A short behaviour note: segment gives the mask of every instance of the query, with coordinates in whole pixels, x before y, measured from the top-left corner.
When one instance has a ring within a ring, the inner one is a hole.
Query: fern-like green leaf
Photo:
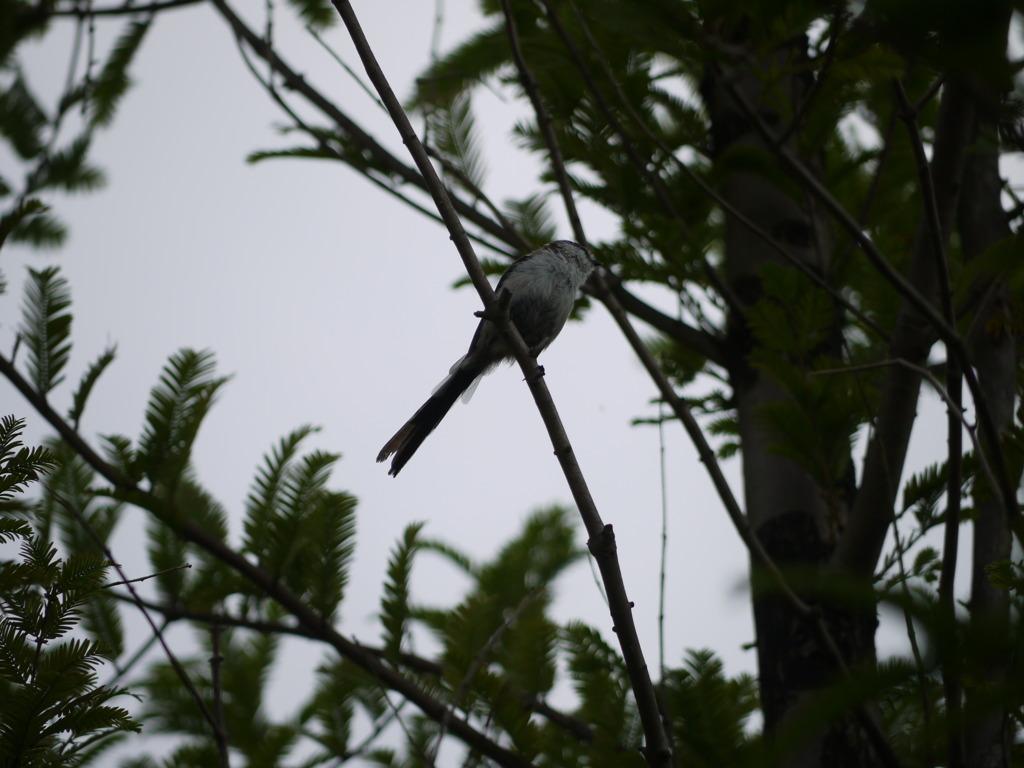
[[[102,170],[89,164],[86,159],[92,136],[86,133],[81,135],[65,148],[50,155],[41,172],[34,176],[30,191],[34,192],[43,189],[59,189],[70,193],[96,190],[102,187],[106,180]]]
[[[108,58],[93,85],[89,100],[91,125],[95,127],[106,127],[111,123],[118,104],[131,85],[128,69],[150,26],[151,19],[130,22],[115,44]]]
[[[156,574],[153,580],[162,599],[169,604],[175,604],[181,601],[187,589],[187,572],[181,568],[188,563],[189,554],[185,543],[167,526],[151,518],[147,525],[147,552],[150,563]]]
[[[8,236],[17,230],[23,223],[35,216],[42,215],[50,208],[37,198],[28,198],[20,201],[16,208],[0,217],[0,247],[2,247]]]
[[[140,479],[138,458],[132,447],[131,440],[124,435],[100,435],[100,441],[102,450],[108,462],[126,477],[136,481]]]
[[[25,425],[24,420],[9,415],[0,418],[0,502],[7,502],[16,494],[22,492],[28,484],[36,480],[54,466],[54,457],[42,447],[26,448],[19,439]]]
[[[78,429],[88,398],[99,377],[113,361],[116,355],[116,345],[107,348],[89,367],[83,376],[73,396],[73,403],[69,412],[68,417],[75,429]]]
[[[48,121],[45,114],[20,73],[18,73],[11,84],[0,92],[0,134],[6,138],[18,156],[25,160],[30,160],[42,152],[44,146],[42,132]]]
[[[159,382],[151,391],[137,457],[141,470],[153,484],[171,486],[178,480],[188,463],[193,443],[203,420],[213,403],[218,391],[228,379],[214,376],[215,364],[212,352],[184,349],[171,356],[162,373]]]
[[[311,147],[299,146],[280,150],[260,150],[251,152],[246,158],[247,162],[252,164],[271,159],[319,159],[338,160],[338,153],[328,148],[315,146]]]
[[[483,188],[485,171],[480,149],[480,144],[471,107],[471,100],[467,91],[459,94],[445,107],[436,109],[428,115],[428,127],[435,148],[455,172],[452,176],[455,183],[465,187]]]
[[[721,662],[710,650],[688,651],[685,667],[669,671],[663,684],[662,693],[673,715],[672,721],[675,727],[675,739],[685,764],[706,766],[751,764],[749,755],[753,745],[747,734],[747,722],[758,707],[756,683],[752,677],[745,675],[732,679],[725,677]]]
[[[65,225],[47,211],[41,211],[23,219],[14,227],[9,236],[10,241],[25,244],[37,249],[56,248],[62,245],[66,240],[68,232]]]
[[[308,603],[328,620],[332,619],[344,596],[348,580],[348,573],[355,550],[356,516],[357,499],[346,493],[325,491],[320,494],[307,525],[312,539],[318,541],[318,545],[310,550],[304,569],[303,583],[307,585]]]
[[[72,317],[68,310],[71,304],[69,283],[59,274],[59,267],[51,267],[41,270],[29,269],[29,281],[27,285],[20,332],[27,345],[29,376],[37,391],[44,396],[63,380],[62,372],[68,361],[71,349],[70,336]]]
[[[390,656],[395,657],[401,652],[407,624],[411,616],[409,603],[410,597],[410,586],[413,560],[420,545],[419,535],[425,523],[417,522],[406,526],[402,538],[393,548],[388,561],[384,591],[381,601],[381,621],[383,628],[383,642],[385,650]]]
[[[3,544],[25,539],[32,535],[32,527],[27,522],[6,516],[0,517],[0,544]]]
[[[465,90],[482,82],[486,77],[495,73],[508,62],[507,32],[503,20],[474,35],[432,66],[428,71],[417,80],[417,90],[414,108],[422,112],[429,112],[432,108],[444,106]]]
[[[246,517],[244,523],[243,551],[259,556],[267,547],[270,533],[270,521],[282,509],[282,494],[285,482],[291,471],[291,466],[301,443],[307,436],[317,431],[317,427],[305,425],[295,430],[279,442],[270,453],[264,457],[264,464],[258,470],[246,502]]]
[[[503,206],[505,215],[515,226],[517,230],[531,243],[544,244],[555,239],[556,229],[554,218],[547,204],[547,196],[537,193],[520,200],[507,200]]]
[[[111,658],[116,658],[122,655],[125,649],[124,642],[124,633],[117,602],[109,595],[105,593],[100,593],[84,603],[82,607],[82,626],[103,653]]]

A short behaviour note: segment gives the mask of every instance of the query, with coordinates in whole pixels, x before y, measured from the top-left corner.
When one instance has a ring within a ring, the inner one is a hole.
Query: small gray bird
[[[546,348],[560,332],[572,310],[579,290],[598,263],[585,248],[575,242],[560,240],[548,244],[515,260],[500,277],[496,291],[510,292],[509,315],[526,344],[534,355]],[[468,400],[480,378],[503,362],[515,359],[503,336],[491,322],[484,319],[479,323],[467,353],[452,365],[449,373],[432,395],[383,447],[376,460],[381,463],[394,454],[389,474],[396,476],[461,395]]]

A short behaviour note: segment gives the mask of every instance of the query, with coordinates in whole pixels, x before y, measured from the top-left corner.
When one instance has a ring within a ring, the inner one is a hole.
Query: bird
[[[558,239],[514,260],[500,277],[496,290],[500,298],[503,291],[507,292],[509,316],[532,354],[536,356],[548,346],[560,332],[573,309],[579,290],[599,263],[584,246],[572,241]],[[495,369],[500,363],[514,361],[514,355],[504,336],[492,322],[485,318],[480,321],[466,354],[452,365],[448,374],[426,401],[383,447],[377,457],[378,464],[394,456],[388,474],[395,477],[448,412],[461,395],[467,403],[481,377]]]

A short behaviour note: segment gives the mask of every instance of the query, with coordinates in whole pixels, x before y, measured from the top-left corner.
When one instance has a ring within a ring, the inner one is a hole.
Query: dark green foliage
[[[567,657],[568,673],[579,701],[575,714],[593,728],[593,741],[580,754],[587,764],[599,767],[645,765],[638,751],[641,744],[640,723],[629,690],[624,663],[619,655],[596,630],[581,623],[571,623],[562,630],[562,641]]]
[[[827,496],[833,496],[832,505],[838,505],[837,490],[847,470],[852,443],[857,431],[867,417],[875,394],[862,386],[851,386],[851,378],[833,370],[839,366],[829,347],[836,320],[835,310],[828,296],[815,288],[805,276],[793,269],[777,265],[765,265],[761,272],[763,296],[747,313],[747,323],[758,344],[749,362],[774,379],[790,397],[777,399],[763,406],[758,414],[774,439],[773,449],[805,469]]]
[[[69,311],[71,300],[69,283],[60,275],[58,267],[50,267],[42,270],[29,269],[29,281],[27,285],[20,334],[24,340],[28,355],[29,376],[37,391],[44,396],[63,380],[62,372],[68,361],[71,349],[70,336],[72,317]]]
[[[47,198],[54,192],[74,193],[94,191],[105,183],[103,172],[88,161],[94,130],[109,126],[119,101],[130,85],[128,69],[137,52],[151,21],[132,21],[107,55],[95,48],[95,34],[90,30],[88,47],[89,67],[72,67],[54,111],[48,112],[34,92],[16,55],[18,45],[46,28],[45,21],[52,8],[36,7],[16,0],[2,4],[0,11],[0,67],[6,75],[0,85],[0,134],[21,166],[0,180],[0,201],[15,192],[12,176],[19,174],[24,180],[9,210],[0,213],[0,246],[7,239],[39,248],[60,246],[67,237],[67,229],[38,198]],[[66,139],[68,116],[79,105],[86,116],[76,135]]]
[[[322,29],[336,23],[338,19],[338,14],[329,0],[288,0],[289,4],[293,7],[299,18],[306,24],[316,29]]]
[[[45,189],[58,189],[69,193],[93,191],[102,187],[105,183],[105,178],[101,170],[85,162],[91,139],[91,134],[83,134],[76,138],[64,149],[53,152],[35,175],[27,191],[33,194]]]
[[[73,404],[68,416],[69,420],[77,430],[83,414],[86,403],[99,377],[114,360],[116,355],[116,345],[108,347],[89,367],[83,376],[73,396]]]
[[[309,601],[310,605],[330,620],[343,597],[354,548],[356,499],[348,494],[330,491],[326,487],[333,465],[341,456],[321,451],[298,457],[299,444],[315,429],[305,426],[286,437],[265,460],[264,466],[260,468],[247,502],[244,551],[255,556],[260,564],[275,578]]]
[[[675,727],[674,736],[681,764],[710,768],[723,765],[738,766],[753,766],[757,743],[748,732],[749,720],[758,708],[756,680],[747,674],[731,680],[724,675],[723,666],[710,650],[688,651],[684,667],[669,671],[661,685],[661,695]]]
[[[410,598],[410,587],[413,559],[420,547],[419,534],[423,527],[424,523],[413,523],[406,527],[402,539],[393,549],[388,563],[381,601],[381,618],[384,648],[391,657],[397,657],[402,647],[407,631],[407,625],[411,617]]]
[[[6,505],[18,494],[23,493],[27,485],[37,480],[54,466],[54,458],[44,448],[28,448],[19,440],[24,427],[24,420],[16,418],[12,415],[0,416],[0,505]]]
[[[9,235],[9,241],[25,244],[35,248],[55,248],[63,244],[67,237],[67,230],[63,223],[49,213],[47,208],[38,208],[33,211],[31,215],[19,218]]]
[[[98,684],[96,670],[121,649],[69,635],[81,622],[103,586],[107,569],[105,559],[93,550],[59,558],[55,549],[25,523],[0,511],[0,541],[20,541],[19,556],[0,562],[0,762],[4,765],[74,765],[87,753],[94,756],[111,743],[116,734],[141,729],[123,708],[110,703],[127,691]],[[54,463],[43,449],[18,449],[23,422],[7,416],[0,423],[0,485],[5,502]]]
[[[37,198],[28,198],[20,202],[16,208],[0,217],[0,247],[2,247],[7,238],[26,222],[35,217],[45,215],[49,208]]]
[[[151,24],[151,20],[130,22],[113,47],[110,55],[92,86],[89,101],[91,124],[98,127],[107,127],[111,123],[118,104],[131,85],[128,69]]]
[[[33,158],[43,150],[43,130],[47,123],[47,118],[23,76],[19,73],[7,88],[0,93],[0,135],[4,136],[19,157],[25,160]]]

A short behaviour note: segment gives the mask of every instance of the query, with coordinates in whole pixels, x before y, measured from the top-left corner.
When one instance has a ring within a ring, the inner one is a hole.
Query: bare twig
[[[661,543],[659,573],[658,643],[659,649],[659,677],[664,680],[666,675],[664,629],[665,623],[666,574],[667,568],[668,536],[668,516],[666,456],[664,426],[664,401],[659,401],[658,435],[659,445],[659,465],[661,508]]]
[[[54,16],[68,16],[80,18],[99,16],[110,16],[133,15],[155,13],[175,8],[200,4],[205,0],[163,0],[144,5],[137,5],[127,2],[122,5],[96,8],[89,5],[84,6],[76,5],[69,7],[55,7],[49,12]]]
[[[103,589],[134,583],[138,583],[167,574],[181,570],[189,569],[193,566],[189,563],[185,563],[144,576],[132,579],[128,581],[117,581],[108,583],[103,585]]]
[[[211,684],[213,689],[214,703],[214,716],[218,724],[215,737],[220,768],[230,768],[230,756],[226,732],[221,675],[221,669],[224,659],[221,653],[221,637],[224,629],[219,622],[214,622],[211,627],[211,656],[209,660],[211,673]]]
[[[167,643],[162,632],[155,622],[121,566],[114,557],[111,551],[79,509],[64,498],[60,493],[52,492],[53,499],[76,519],[119,575],[132,596],[133,603],[137,606],[163,650],[170,664],[186,689],[195,702],[203,717],[210,727],[214,737],[218,742],[223,739],[223,734],[216,719],[209,710],[188,674]]]

